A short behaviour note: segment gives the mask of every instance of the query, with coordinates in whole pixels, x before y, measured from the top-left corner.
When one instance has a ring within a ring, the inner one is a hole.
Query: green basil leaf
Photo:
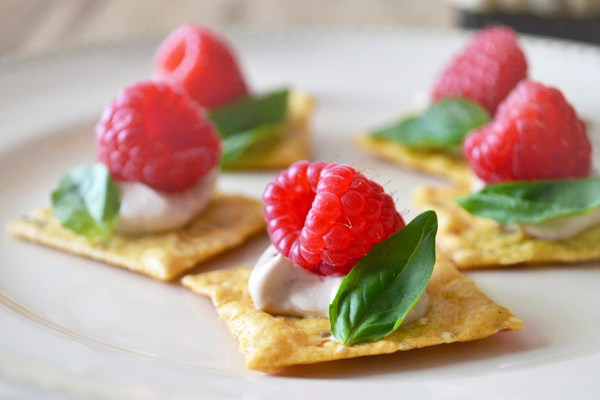
[[[88,237],[102,236],[107,241],[118,222],[120,204],[119,189],[111,179],[108,169],[102,164],[95,164],[91,166],[84,166],[73,169],[62,177],[56,190],[52,192],[51,197],[53,208],[53,216],[60,221],[62,225],[78,234]]]
[[[457,199],[458,204],[470,213],[477,217],[492,219],[506,225],[511,225],[515,223],[540,223],[553,218],[583,214],[600,207],[600,176],[584,179],[572,180],[525,182],[514,182],[488,186],[482,190],[465,198]]]
[[[283,139],[280,125],[266,124],[253,129],[230,136],[223,140],[223,155],[221,161],[221,170],[227,170],[236,169],[245,162],[250,162],[254,159],[259,159],[263,158],[280,144]]]
[[[233,104],[208,113],[208,117],[214,124],[219,135],[224,139],[232,135],[242,132],[267,124],[277,124],[282,122],[286,116],[287,106],[287,101],[289,93],[289,89],[284,89],[259,97],[247,97]]]
[[[490,119],[488,112],[480,106],[466,100],[458,99],[456,100],[445,100],[429,106],[422,115],[415,115],[409,116],[390,126],[376,130],[371,134],[377,138],[386,138],[399,142],[408,147],[422,149],[444,149],[460,146],[465,135],[471,131],[488,123]]]
[[[349,345],[380,340],[396,330],[424,292],[432,273],[435,262],[435,238],[437,231],[437,217],[434,211],[426,211],[417,217],[409,224],[382,243],[377,245],[363,257],[343,280],[334,300],[329,306],[329,315],[333,336],[340,342]]]

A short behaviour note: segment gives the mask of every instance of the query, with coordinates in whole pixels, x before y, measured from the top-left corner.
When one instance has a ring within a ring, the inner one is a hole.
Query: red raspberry
[[[157,190],[170,193],[182,191],[192,186],[219,162],[221,153],[221,143],[212,124],[206,120],[202,108],[187,96],[166,84],[153,82],[139,82],[123,90],[112,103],[108,105],[96,127],[96,144],[97,158],[109,168],[112,177],[119,181],[135,181],[142,182]]]
[[[463,144],[463,154],[477,176],[488,184],[507,181],[576,178],[589,176],[591,165],[591,145],[586,132],[586,126],[577,116],[574,110],[567,102],[561,92],[553,88],[548,88],[539,83],[524,80],[517,86],[500,106],[492,122],[468,135]]]
[[[403,227],[405,223],[396,210],[394,201],[378,184],[369,180],[349,166],[323,163],[311,163],[302,161],[292,165],[268,185],[263,195],[265,206],[265,216],[272,242],[279,252],[304,268],[319,275],[345,275],[376,244],[383,241]]]
[[[232,51],[226,42],[207,29],[196,25],[188,24],[177,29],[169,35],[157,50],[154,61],[153,78],[166,81],[171,84],[183,87],[191,97],[203,106],[209,108],[218,108],[235,101],[240,98],[248,95],[247,88]]]
[[[518,44],[516,33],[507,27],[494,27],[485,29],[478,33],[447,67],[439,79],[432,92],[432,100],[436,102],[450,98],[463,98],[474,101],[484,107],[493,115],[500,102],[506,97],[519,81],[527,77],[527,63],[525,57]]]

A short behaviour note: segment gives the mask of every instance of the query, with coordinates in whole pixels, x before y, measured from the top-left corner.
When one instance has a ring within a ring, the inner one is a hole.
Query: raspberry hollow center
[[[166,57],[162,66],[166,71],[170,72],[174,72],[181,64],[186,56],[186,52],[187,46],[186,42],[182,40],[175,44],[171,50]]]

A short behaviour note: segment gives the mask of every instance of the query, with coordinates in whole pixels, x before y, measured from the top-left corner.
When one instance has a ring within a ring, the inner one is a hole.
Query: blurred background
[[[443,29],[457,27],[477,28],[490,23],[501,23],[513,26],[521,32],[554,36],[600,44],[600,0],[332,0],[0,0],[0,56],[6,55],[40,53],[58,47],[127,39],[142,36],[163,36],[175,27],[190,21],[217,27],[235,24],[272,24],[283,25],[308,24],[354,26],[401,26]]]

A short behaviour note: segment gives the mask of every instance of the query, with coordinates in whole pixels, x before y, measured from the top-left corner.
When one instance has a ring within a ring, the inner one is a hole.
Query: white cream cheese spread
[[[335,297],[343,278],[322,276],[310,272],[283,256],[271,244],[259,259],[249,279],[249,291],[256,308],[274,314],[287,315],[305,317],[328,317],[329,306]],[[430,300],[425,292],[407,315],[402,324],[409,323],[418,320],[426,315],[430,307]]]
[[[194,186],[180,193],[166,193],[157,191],[142,183],[136,182],[123,182],[119,183],[121,205],[119,212],[119,221],[115,231],[127,234],[154,232],[177,228],[183,226],[202,211],[208,204],[213,194],[217,178],[218,166],[211,170]]]

